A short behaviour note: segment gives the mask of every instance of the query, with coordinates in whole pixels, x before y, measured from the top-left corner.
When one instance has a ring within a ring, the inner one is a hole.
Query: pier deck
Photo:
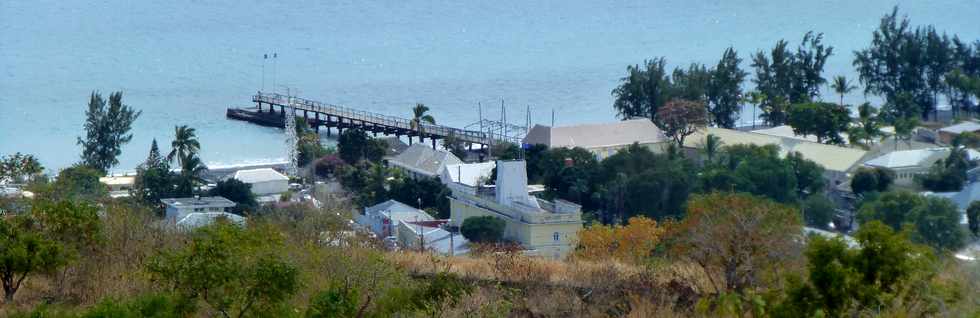
[[[286,95],[259,92],[251,99],[256,104],[256,108],[228,108],[227,117],[267,126],[283,127],[288,109],[293,109],[294,116],[304,118],[318,133],[321,126],[325,127],[329,137],[332,128],[336,128],[338,133],[344,129],[361,129],[376,136],[380,133],[385,135],[408,136],[411,144],[414,137],[418,137],[421,143],[425,138],[429,138],[435,148],[435,140],[452,136],[466,143],[488,146],[505,141],[497,136],[479,131],[463,129],[440,125],[421,123],[420,127],[414,127],[410,119],[387,115]]]

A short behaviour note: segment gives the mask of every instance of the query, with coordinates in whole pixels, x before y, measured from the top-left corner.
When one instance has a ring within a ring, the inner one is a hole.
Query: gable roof
[[[865,165],[870,166],[886,168],[921,167],[931,166],[935,161],[949,155],[950,148],[934,147],[934,148],[894,151],[875,158],[866,162]]]
[[[437,176],[446,165],[463,163],[461,160],[451,153],[445,150],[435,150],[423,144],[413,144],[400,154],[388,160],[390,164],[403,168],[413,172],[429,176]]]
[[[969,121],[959,123],[939,129],[940,132],[944,132],[952,134],[958,134],[964,132],[973,132],[980,131],[980,123]]]
[[[708,134],[719,137],[723,145],[750,144],[760,146],[771,144],[780,147],[780,155],[784,156],[791,152],[800,152],[804,158],[811,160],[822,166],[827,170],[839,172],[846,172],[856,166],[866,154],[865,150],[818,143],[792,138],[782,137],[715,127],[709,127],[697,131],[685,140],[685,147],[701,148]]]
[[[552,127],[541,125],[535,125],[523,140],[524,144],[541,144],[552,148],[569,147],[594,148],[629,145],[635,143],[646,144],[663,142],[668,140],[661,130],[648,119],[633,119],[616,122],[593,124],[586,124],[556,127]]]
[[[240,170],[235,172],[233,178],[246,183],[254,183],[270,181],[288,181],[289,178],[271,168],[258,168],[260,169]]]
[[[395,200],[389,200],[373,206],[365,208],[365,215],[369,216],[379,214],[383,215],[392,220],[392,224],[398,221],[431,221],[435,219],[424,211],[415,208]]]
[[[193,198],[195,197],[181,198],[167,198],[159,200],[165,205],[180,208],[186,206],[222,207],[233,207],[237,204],[230,200],[220,196],[211,196],[209,197],[201,197]]]

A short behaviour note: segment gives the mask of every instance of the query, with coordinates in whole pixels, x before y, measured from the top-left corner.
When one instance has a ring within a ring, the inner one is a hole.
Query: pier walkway
[[[228,108],[227,117],[256,123],[261,125],[282,127],[288,109],[292,108],[295,116],[304,118],[317,133],[322,125],[330,136],[332,128],[336,128],[338,133],[344,129],[358,128],[376,135],[380,133],[385,135],[408,136],[411,144],[414,137],[418,137],[421,143],[426,138],[430,139],[434,148],[436,139],[442,139],[452,136],[470,145],[490,146],[505,141],[505,137],[480,131],[463,129],[440,125],[421,123],[420,127],[415,127],[410,119],[403,118],[365,111],[282,94],[258,92],[252,99],[257,108]]]

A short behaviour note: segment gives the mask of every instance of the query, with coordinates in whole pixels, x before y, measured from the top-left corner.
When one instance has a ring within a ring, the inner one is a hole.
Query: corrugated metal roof
[[[806,141],[793,138],[781,137],[714,127],[706,127],[685,139],[686,147],[702,148],[707,134],[711,134],[720,138],[724,145],[747,144],[762,146],[770,144],[779,146],[781,155],[785,155],[791,152],[799,152],[807,159],[814,161],[830,171],[845,172],[857,165],[865,155],[867,151],[860,149],[836,146]]]
[[[552,127],[540,125],[535,125],[528,133],[524,140],[525,144],[542,144],[552,148],[569,147],[594,148],[629,145],[635,143],[646,144],[663,142],[667,140],[662,131],[648,119],[633,119],[623,121],[607,123]]]
[[[948,156],[950,149],[948,148],[937,147],[932,148],[894,151],[875,158],[866,162],[865,165],[870,166],[886,168],[919,167],[925,167],[930,166],[938,160]]]
[[[230,200],[220,196],[211,196],[209,197],[200,197],[196,198],[192,197],[186,198],[169,198],[160,200],[163,204],[176,207],[191,206],[202,206],[225,207],[232,207],[236,205],[236,203]]]
[[[980,123],[969,121],[959,123],[939,129],[939,131],[954,134],[958,134],[964,132],[973,132],[980,131]]]
[[[390,164],[418,173],[430,176],[437,176],[446,165],[464,163],[451,153],[445,150],[436,150],[422,144],[414,144],[398,155],[388,160]]]

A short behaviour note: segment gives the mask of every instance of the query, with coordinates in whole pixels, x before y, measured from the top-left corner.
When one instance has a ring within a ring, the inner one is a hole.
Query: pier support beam
[[[436,139],[431,137],[432,136],[430,136],[432,147],[433,150],[437,149],[436,148]]]

